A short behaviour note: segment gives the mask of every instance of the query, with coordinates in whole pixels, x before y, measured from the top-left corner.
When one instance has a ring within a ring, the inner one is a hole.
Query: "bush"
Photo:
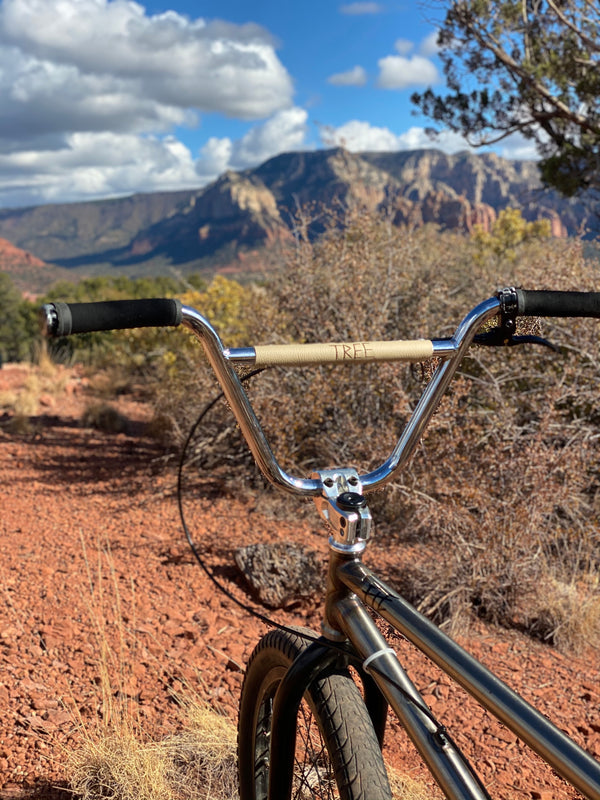
[[[38,339],[37,308],[34,304],[22,298],[21,294],[13,283],[8,274],[0,272],[0,367],[4,361],[18,362],[32,360],[36,352],[36,343]]]
[[[434,418],[420,448],[400,480],[370,501],[382,536],[415,544],[422,555],[393,575],[417,604],[441,624],[463,624],[466,613],[525,630],[571,650],[598,640],[598,627],[591,624],[600,607],[600,526],[597,389],[600,363],[597,324],[588,320],[544,321],[544,333],[561,346],[560,354],[532,347],[497,351],[474,349]],[[520,226],[514,213],[492,231],[492,244],[479,233],[471,240],[425,228],[419,230],[397,229],[387,220],[354,211],[341,224],[333,223],[318,241],[311,241],[301,220],[296,243],[282,269],[266,281],[265,290],[279,312],[277,332],[270,340],[331,341],[447,335],[468,309],[501,286],[515,284],[532,288],[595,289],[598,265],[585,259],[579,242],[547,239],[547,230]],[[285,468],[298,475],[336,464],[370,470],[389,455],[427,380],[422,370],[383,365],[348,368],[272,371],[252,384],[252,399]],[[587,624],[567,624],[566,597],[575,597],[578,609],[586,609]],[[251,341],[265,341],[264,320],[256,320]],[[248,464],[232,457],[228,470],[238,463]]]

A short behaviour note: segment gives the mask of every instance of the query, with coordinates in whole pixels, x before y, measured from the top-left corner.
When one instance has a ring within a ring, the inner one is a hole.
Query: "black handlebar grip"
[[[182,306],[180,301],[175,299],[140,299],[132,300],[109,301],[86,303],[54,303],[44,306],[47,332],[53,336],[65,336],[77,333],[148,327],[178,326],[182,321]]]
[[[550,291],[537,291],[516,289],[517,296],[518,314],[524,316],[567,317],[591,317],[600,318],[600,292]]]

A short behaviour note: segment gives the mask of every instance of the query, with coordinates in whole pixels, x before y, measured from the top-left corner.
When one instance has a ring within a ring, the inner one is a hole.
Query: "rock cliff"
[[[519,207],[526,219],[550,218],[554,235],[561,236],[600,231],[600,224],[594,204],[584,197],[567,199],[542,188],[535,162],[511,162],[492,154],[477,155],[469,152],[450,155],[434,150],[356,154],[340,149],[290,153],[276,156],[255,169],[226,173],[209,186],[195,191],[150,194],[97,202],[0,211],[0,235],[46,261],[80,270],[113,267],[135,275],[176,265],[188,270],[228,263],[240,253],[256,249],[291,235],[294,217],[300,207],[338,210],[353,203],[372,209],[387,209],[397,224],[421,225],[427,223],[470,232],[477,224],[489,229],[503,208]]]
[[[25,250],[17,247],[5,239],[0,238],[0,272],[6,273],[24,294],[35,295],[40,292],[51,283],[58,280],[62,277],[68,277],[69,273],[46,263]]]

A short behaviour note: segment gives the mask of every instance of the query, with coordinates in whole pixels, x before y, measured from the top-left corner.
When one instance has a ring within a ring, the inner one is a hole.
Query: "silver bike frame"
[[[600,764],[516,693],[371,572],[360,560],[360,555],[349,556],[333,553],[334,598],[326,609],[328,624],[336,626],[347,637],[393,709],[443,791],[450,800],[483,800],[489,796],[469,764],[432,716],[423,699],[402,668],[394,651],[390,649],[364,607],[368,606],[412,643],[549,764],[553,769],[590,800],[600,800]]]

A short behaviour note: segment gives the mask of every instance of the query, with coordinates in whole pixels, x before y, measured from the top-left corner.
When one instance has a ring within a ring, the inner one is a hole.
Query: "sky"
[[[442,91],[444,83],[436,50],[437,26],[444,17],[444,0],[435,5],[404,0],[375,2],[334,2],[330,0],[196,0],[148,0],[144,4],[127,0],[0,0],[0,208],[88,200],[129,194],[203,187],[225,171],[251,168],[282,152],[344,146],[351,151],[398,150],[435,146],[449,153],[466,149],[466,143],[453,133],[444,131],[434,143],[426,134],[428,120],[416,114],[409,96],[430,86]],[[499,153],[510,158],[531,158],[535,155],[520,139],[506,141]]]

